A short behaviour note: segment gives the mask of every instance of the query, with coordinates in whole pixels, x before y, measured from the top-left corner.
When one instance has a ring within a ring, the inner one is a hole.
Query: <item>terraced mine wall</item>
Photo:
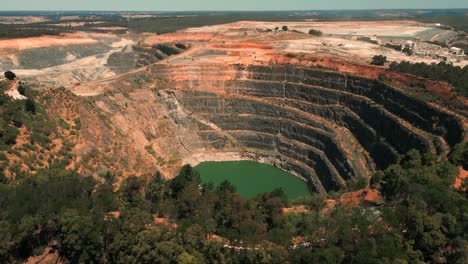
[[[26,69],[41,69],[61,65],[68,62],[73,59],[78,59],[108,52],[112,47],[102,43],[95,43],[93,44],[86,44],[63,46],[57,46],[36,48],[17,51],[12,50],[10,54],[16,54],[16,60],[13,60],[9,57],[0,57],[0,68],[7,69],[11,68]]]
[[[411,97],[379,81],[312,68],[301,68],[289,65],[271,67],[238,65],[224,66],[194,65],[190,66],[157,65],[152,68],[153,75],[165,82],[157,93],[171,96],[190,117],[198,122],[195,133],[214,148],[220,151],[244,149],[260,153],[278,161],[277,165],[288,171],[292,171],[308,180],[316,191],[321,192],[339,189],[351,180],[369,176],[377,168],[384,168],[396,161],[400,155],[414,148],[423,152],[430,151],[439,155],[446,155],[450,148],[465,138],[463,123],[457,116]]]

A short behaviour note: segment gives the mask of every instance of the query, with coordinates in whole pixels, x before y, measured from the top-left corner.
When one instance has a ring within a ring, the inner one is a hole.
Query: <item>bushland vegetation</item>
[[[412,63],[405,61],[399,62],[401,63],[393,62],[389,65],[391,70],[400,72],[407,73],[437,81],[443,81],[447,82],[453,86],[459,93],[465,96],[468,96],[468,82],[465,80],[468,80],[468,66],[462,67],[453,65],[449,63],[444,62],[428,64],[424,63]]]
[[[349,207],[340,205],[326,209],[325,197],[316,195],[288,202],[281,189],[249,199],[242,198],[228,181],[215,188],[212,184],[202,184],[198,172],[188,165],[181,168],[177,176],[171,181],[164,180],[158,172],[144,177],[129,176],[115,189],[115,178],[110,171],[99,178],[85,177],[58,164],[41,170],[34,175],[25,175],[12,179],[4,179],[0,185],[0,261],[6,263],[19,262],[33,255],[40,255],[46,246],[52,247],[65,262],[74,263],[368,263],[467,263],[467,228],[468,195],[466,188],[454,189],[453,184],[461,158],[466,152],[466,145],[460,145],[449,160],[438,161],[433,155],[411,151],[396,164],[383,171],[376,172],[370,183],[372,187],[380,190],[385,200],[384,206]],[[299,213],[284,213],[282,208],[296,204],[304,205],[308,211]]]

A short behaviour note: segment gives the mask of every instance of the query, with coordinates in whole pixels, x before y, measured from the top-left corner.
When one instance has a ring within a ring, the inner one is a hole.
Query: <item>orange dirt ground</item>
[[[42,255],[29,257],[24,263],[25,264],[59,264],[63,263],[60,259],[60,257],[57,251],[55,251],[50,247],[46,247]]]
[[[306,213],[310,211],[304,206],[293,206],[295,207],[283,208],[283,213]]]
[[[457,190],[458,189],[462,186],[464,182],[468,177],[468,171],[465,170],[461,167],[459,167],[459,176],[456,178],[454,186]]]
[[[363,202],[380,203],[382,198],[381,199],[380,193],[376,190],[372,189],[368,187],[364,189],[353,192],[343,194],[338,200],[341,204],[349,206],[354,207],[361,205]]]

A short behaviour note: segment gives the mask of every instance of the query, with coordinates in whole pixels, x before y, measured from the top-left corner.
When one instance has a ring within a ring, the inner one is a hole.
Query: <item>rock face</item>
[[[349,181],[370,176],[375,169],[382,169],[395,162],[399,156],[413,148],[425,152],[429,151],[441,156],[446,155],[450,147],[465,139],[465,129],[462,120],[455,115],[406,95],[403,91],[390,87],[381,81],[342,74],[318,68],[307,68],[290,65],[261,66],[201,64],[157,64],[149,68],[148,75],[155,80],[156,86],[125,89],[96,97],[97,105],[109,115],[113,124],[120,128],[122,133],[136,142],[142,152],[150,151],[159,164],[159,169],[170,174],[181,162],[190,162],[195,155],[205,153],[205,159],[228,153],[238,153],[238,157],[256,159],[276,165],[305,179],[316,192],[336,191]]]

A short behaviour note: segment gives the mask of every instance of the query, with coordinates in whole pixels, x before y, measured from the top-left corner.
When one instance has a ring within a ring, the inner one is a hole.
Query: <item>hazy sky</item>
[[[399,8],[468,8],[468,0],[2,0],[0,6],[0,11],[9,10],[134,10],[175,11],[208,10],[277,10],[346,9],[374,9]]]

